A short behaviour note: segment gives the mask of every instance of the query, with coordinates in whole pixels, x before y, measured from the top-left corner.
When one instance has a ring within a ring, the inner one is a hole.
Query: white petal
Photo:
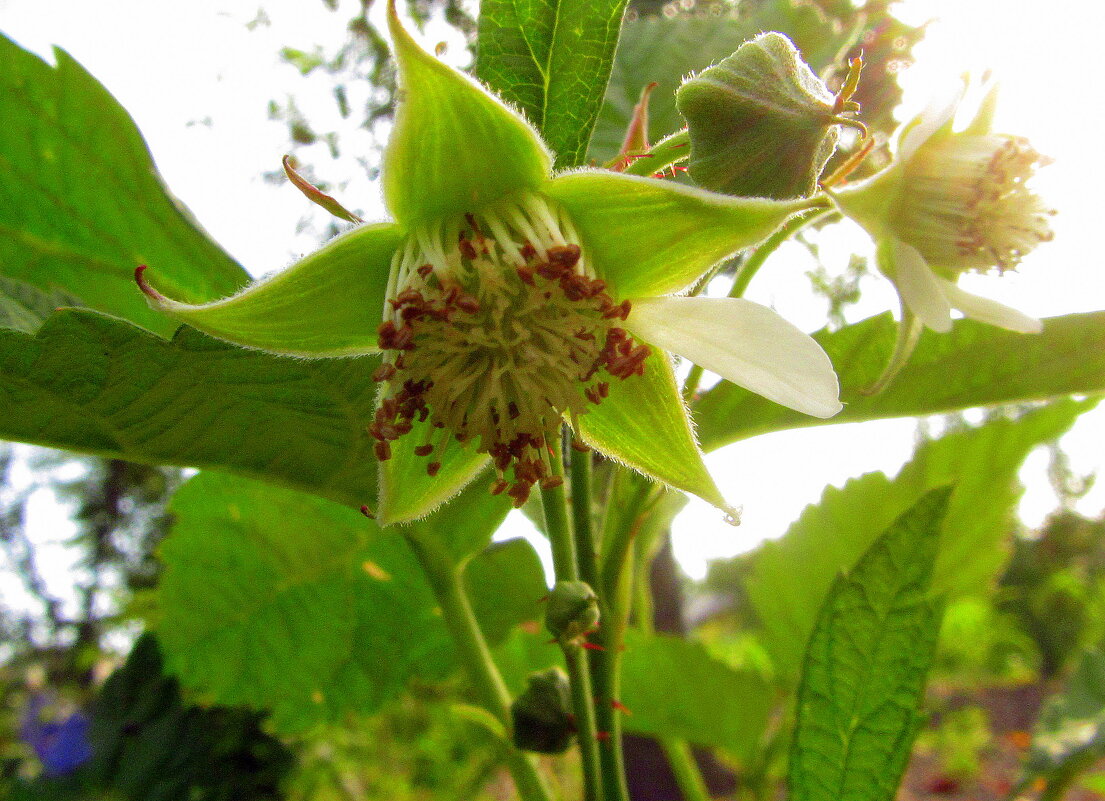
[[[1022,333],[1039,333],[1043,330],[1041,321],[996,301],[969,293],[960,288],[952,282],[940,279],[944,287],[944,292],[952,306],[968,317],[1006,329]]]
[[[927,107],[904,128],[896,153],[900,159],[907,159],[937,131],[954,118],[966,88],[965,83],[961,81],[954,87],[954,91],[949,89],[939,96],[933,99]]]
[[[689,359],[728,380],[778,403],[816,417],[828,418],[841,410],[838,380],[828,356],[813,339],[767,308],[743,299],[661,297],[635,300],[626,325],[640,339]]]
[[[894,238],[880,242],[879,249],[880,268],[893,281],[907,308],[928,327],[937,332],[945,333],[951,330],[951,305],[944,293],[942,283],[929,267],[923,256],[912,246]]]

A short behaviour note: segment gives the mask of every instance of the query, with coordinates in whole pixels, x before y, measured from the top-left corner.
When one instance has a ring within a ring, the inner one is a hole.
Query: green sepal
[[[562,204],[568,211],[599,276],[612,287],[615,298],[630,298],[675,293],[688,287],[715,263],[766,238],[792,214],[809,206],[809,200],[779,201],[727,197],[663,180],[586,169],[559,176],[544,187],[544,193]]]
[[[445,65],[419,47],[399,23],[393,0],[388,7],[389,27],[394,44],[401,93],[394,127],[384,154],[383,181],[386,205],[395,219],[405,226],[473,211],[505,195],[526,189],[537,190],[547,180],[552,160],[537,132],[519,115],[475,81]]]
[[[412,430],[397,440],[390,442],[391,458],[380,462],[378,507],[376,511],[377,520],[381,526],[408,522],[424,517],[456,495],[481,472],[488,462],[487,454],[477,453],[473,444],[463,447],[451,436],[444,438],[439,429],[433,428],[429,421],[414,423]],[[435,443],[435,450],[428,456],[418,456],[413,449],[427,442]],[[428,474],[427,466],[436,461],[442,465],[433,477]],[[437,444],[443,439],[445,444]]]
[[[183,304],[162,295],[155,289],[158,282],[156,266],[138,276],[139,284],[149,297],[151,305],[182,322],[227,342],[271,353],[307,357],[331,357],[378,352],[377,339],[392,256],[404,235],[393,223],[361,226],[339,237],[285,271],[254,284],[235,296],[203,305]]]
[[[840,212],[860,225],[876,240],[892,236],[892,219],[894,208],[898,201],[904,180],[904,169],[902,163],[896,161],[890,167],[863,181],[838,191],[826,192]]]
[[[676,106],[687,122],[691,145],[687,171],[695,182],[704,188],[733,195],[777,198],[781,199],[814,194],[819,176],[835,148],[839,133],[840,117],[834,105],[835,98],[803,60],[791,41],[779,33],[766,33],[742,45],[732,55],[684,83],[676,93]]]
[[[607,456],[661,482],[693,494],[716,506],[735,518],[738,513],[725,500],[705,466],[702,453],[695,440],[670,362],[667,355],[655,348],[645,362],[643,375],[610,382],[609,397],[577,419],[577,431],[584,441]]]

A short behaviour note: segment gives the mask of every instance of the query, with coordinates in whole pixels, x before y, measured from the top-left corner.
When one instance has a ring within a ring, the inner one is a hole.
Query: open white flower
[[[721,259],[758,241],[810,202],[731,198],[662,181],[597,170],[580,170],[553,177],[548,149],[530,125],[484,88],[422,51],[399,25],[392,2],[388,8],[403,97],[384,159],[384,195],[395,222],[358,227],[288,270],[231,298],[200,306],[176,303],[138,277],[154,306],[216,337],[269,352],[314,358],[383,353],[374,374],[381,387],[375,418],[365,424],[381,466],[379,517],[386,524],[425,515],[493,463],[492,492],[508,492],[520,506],[534,485],[551,483],[550,448],[566,418],[586,444],[642,472],[731,511],[705,468],[665,350],[680,354],[767,398],[822,418],[840,411],[837,379],[828,357],[814,341],[770,310],[742,300],[674,297]]]

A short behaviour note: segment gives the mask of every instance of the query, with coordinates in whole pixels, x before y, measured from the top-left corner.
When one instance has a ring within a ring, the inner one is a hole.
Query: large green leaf
[[[650,81],[658,84],[650,99],[649,116],[651,139],[656,140],[686,125],[675,106],[674,93],[686,75],[700,71],[729,56],[745,41],[764,31],[778,31],[788,35],[816,72],[823,69],[855,33],[834,28],[813,5],[770,0],[749,16],[650,17],[625,23],[611,74],[609,88],[595,129],[590,151],[591,158],[602,164],[618,153],[641,91]]]
[[[771,712],[772,691],[761,675],[748,670],[738,670],[711,656],[700,643],[664,635],[645,635],[630,629],[626,638],[621,685],[621,700],[631,712],[623,717],[623,726],[628,732],[684,739],[695,744],[723,748],[733,757],[740,760],[750,759],[755,753]],[[511,690],[516,693],[522,690],[529,672],[563,664],[560,648],[547,642],[548,636],[518,630],[496,652],[496,659]]]
[[[479,78],[521,110],[540,131],[556,156],[556,168],[575,167],[585,162],[588,145],[606,89],[626,0],[485,0],[481,4],[476,72]]]
[[[850,574],[837,576],[822,607],[808,648],[798,699],[797,723],[792,745],[789,779],[790,797],[798,801],[890,801],[895,795],[919,722],[918,709],[938,637],[942,613],[941,604],[930,597],[931,580],[950,490],[942,487],[927,494],[900,517],[878,538]]]
[[[247,282],[248,276],[226,253],[209,240],[175,198],[166,191],[134,122],[103,86],[62,50],[55,50],[56,66],[51,66],[0,35],[0,251],[0,272],[50,291],[61,288],[81,298],[85,304],[131,320],[166,336],[177,327],[173,321],[148,307],[132,281],[135,268],[144,263],[155,267],[165,293],[187,302],[203,302],[231,294]]]
[[[814,336],[832,358],[841,382],[841,397],[846,409],[829,420],[815,419],[778,405],[725,381],[706,392],[694,408],[700,440],[705,451],[766,432],[797,427],[939,413],[986,405],[1045,399],[1075,393],[1095,393],[1105,390],[1105,311],[1049,318],[1041,335],[1022,335],[970,320],[957,321],[949,334],[924,333],[908,364],[884,393],[866,396],[860,391],[876,381],[893,350],[896,325],[889,314],[874,317],[832,333],[822,332]]]
[[[378,362],[372,358],[306,361],[272,356],[227,345],[183,327],[171,343],[125,322],[90,311],[64,311],[50,318],[35,338],[15,331],[0,331],[0,437],[141,462],[221,468],[306,490],[356,507],[375,498],[377,464],[364,426],[372,419],[377,388],[370,376]]]
[[[413,675],[438,680],[453,667],[453,649],[434,597],[415,556],[398,529],[384,531],[355,511],[315,497],[214,473],[202,473],[180,488],[169,507],[177,522],[159,552],[166,569],[157,591],[157,627],[169,664],[183,682],[219,702],[273,710],[276,724],[292,731],[319,720],[333,720],[348,712],[370,712],[397,693]],[[512,625],[531,618],[544,583],[531,549],[511,544],[475,558],[469,570],[479,579],[469,583],[478,610],[490,610],[488,635],[501,639]],[[508,511],[506,503],[479,490],[462,494],[450,508],[451,519],[430,518],[415,525],[449,539],[458,556],[483,548]],[[521,597],[503,600],[506,591]],[[526,579],[535,584],[522,593]]]
[[[782,680],[793,680],[798,673],[803,647],[813,627],[819,609],[836,574],[851,567],[880,533],[924,494],[937,487],[955,483],[944,527],[945,537],[935,571],[934,585],[942,592],[961,594],[983,590],[1007,559],[1003,543],[1011,528],[1011,509],[1021,493],[1015,477],[1023,460],[1034,447],[1060,436],[1090,404],[1065,400],[1029,413],[1017,420],[999,420],[924,444],[894,480],[876,472],[848,482],[842,489],[828,487],[818,505],[807,508],[782,539],[765,544],[754,556],[746,590],[763,628],[764,643]]]

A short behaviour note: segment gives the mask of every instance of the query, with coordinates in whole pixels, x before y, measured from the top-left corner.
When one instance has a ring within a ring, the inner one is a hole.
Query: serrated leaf
[[[632,713],[623,717],[623,728],[628,732],[684,739],[696,744],[721,748],[737,760],[750,759],[755,753],[771,712],[772,692],[765,679],[750,670],[737,670],[715,658],[699,643],[665,635],[646,635],[634,630],[628,630],[623,661],[620,698]],[[521,692],[529,673],[563,663],[560,648],[547,642],[547,635],[516,631],[496,652],[496,658],[513,693]]]
[[[64,51],[55,50],[56,66],[51,66],[0,34],[0,175],[0,273],[32,284],[47,292],[60,288],[78,296],[87,305],[130,320],[163,335],[171,334],[177,323],[150,308],[134,287],[133,272],[140,263],[155,266],[168,294],[188,302],[201,302],[232,294],[249,280],[242,268],[212,242],[164,186],[133,120],[107,91]]]
[[[1022,492],[1015,479],[1023,459],[1036,446],[1060,436],[1090,404],[1064,400],[1029,413],[1017,420],[999,420],[923,444],[894,480],[875,472],[850,481],[842,489],[828,487],[819,504],[807,508],[782,539],[764,544],[755,555],[745,589],[762,627],[763,642],[782,681],[792,681],[798,673],[803,647],[834,577],[851,566],[891,522],[931,489],[948,484],[956,484],[945,522],[947,534],[937,563],[934,584],[941,592],[957,595],[983,590],[1002,566],[1007,556],[1003,543],[1010,529],[1011,510]]]
[[[652,81],[659,84],[652,94],[649,109],[651,140],[656,140],[681,128],[685,124],[675,108],[674,93],[686,75],[702,70],[732,54],[743,42],[765,31],[779,31],[789,36],[815,71],[824,69],[855,32],[836,30],[814,6],[783,1],[765,3],[753,15],[740,17],[652,17],[626,22],[612,70],[608,89],[591,144],[590,158],[600,164],[617,155],[642,88]]]
[[[539,130],[556,156],[555,167],[559,169],[584,164],[589,142],[605,93],[626,0],[483,0],[479,25],[479,50],[476,63],[477,76],[523,112]]]
[[[822,606],[806,654],[804,670],[798,696],[797,724],[792,746],[788,785],[794,801],[889,801],[894,797],[919,723],[918,709],[939,634],[942,606],[931,598],[931,583],[943,519],[948,506],[950,488],[931,490],[884,531],[849,574],[837,576]]]
[[[169,507],[177,522],[159,552],[166,569],[157,591],[157,625],[169,665],[185,684],[220,702],[273,710],[275,724],[285,731],[296,731],[316,721],[337,719],[346,712],[368,713],[396,694],[412,676],[440,680],[453,666],[453,650],[433,594],[412,551],[401,533],[382,530],[357,512],[314,497],[216,473],[202,473],[180,488]],[[532,616],[518,605],[502,604],[499,594],[504,587],[520,588],[534,558],[512,545],[509,559],[496,550],[485,565],[477,555],[469,568],[482,580],[469,584],[479,610],[498,605],[488,633],[498,637],[510,626]],[[450,513],[466,521],[463,532],[455,532],[451,520],[430,518],[415,525],[450,539],[453,552],[466,556],[484,546],[505,515],[508,505],[475,489],[456,499]],[[529,594],[540,593],[541,577]]]
[[[934,414],[980,406],[1047,399],[1072,393],[1095,393],[1105,390],[1105,311],[1046,319],[1042,335],[1019,335],[970,320],[958,320],[949,335],[925,331],[909,362],[886,390],[876,395],[863,395],[861,390],[876,381],[893,350],[897,326],[889,314],[874,317],[832,333],[823,332],[813,335],[830,356],[840,379],[844,410],[828,421],[812,418],[770,402],[728,382],[721,382],[704,394],[694,409],[701,444],[707,451],[735,441],[771,431],[815,425],[855,422],[895,417]]]
[[[377,387],[370,377],[378,362],[375,358],[306,361],[241,350],[183,327],[171,343],[120,320],[89,311],[65,311],[52,316],[35,337],[0,330],[0,437],[146,463],[217,467],[304,490],[356,507],[375,497],[376,463],[364,424],[372,419]]]

